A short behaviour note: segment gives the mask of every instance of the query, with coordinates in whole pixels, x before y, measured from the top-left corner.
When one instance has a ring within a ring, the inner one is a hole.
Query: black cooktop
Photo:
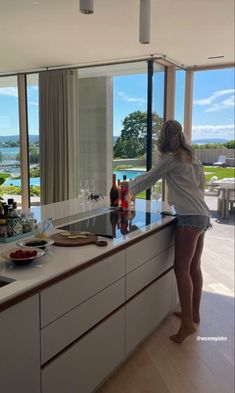
[[[151,224],[155,223],[161,220],[161,215],[152,212],[150,213],[138,211],[128,211],[115,210],[93,217],[88,218],[59,228],[61,229],[71,231],[87,231],[98,235],[105,236],[112,238],[119,238],[127,234]]]

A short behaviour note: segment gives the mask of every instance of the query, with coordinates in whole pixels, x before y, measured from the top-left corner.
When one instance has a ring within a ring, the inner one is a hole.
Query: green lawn
[[[204,170],[206,179],[206,181],[209,181],[212,176],[216,176],[219,178],[217,179],[230,178],[234,178],[235,176],[235,168],[224,168],[209,166],[204,166]]]

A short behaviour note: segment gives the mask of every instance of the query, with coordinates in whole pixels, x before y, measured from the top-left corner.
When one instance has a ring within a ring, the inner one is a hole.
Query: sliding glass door
[[[153,66],[152,101],[152,166],[156,165],[158,157],[158,152],[156,144],[158,137],[159,132],[163,123],[165,119],[165,67],[161,65],[154,61]],[[162,180],[160,180],[152,187],[152,198],[160,198],[162,193]]]
[[[12,198],[19,203],[21,203],[21,170],[20,163],[21,159],[20,154],[19,120],[18,99],[17,76],[0,77],[0,196],[6,203],[8,198]]]
[[[28,143],[29,149],[28,153],[29,157],[29,174],[30,178],[29,182],[30,186],[30,206],[40,204],[40,156],[39,133],[39,103],[38,74],[31,74],[27,76],[27,102],[28,124]]]

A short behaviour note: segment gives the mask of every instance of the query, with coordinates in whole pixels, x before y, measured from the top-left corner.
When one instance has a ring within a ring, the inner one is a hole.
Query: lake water
[[[113,173],[117,174],[116,175],[116,179],[119,180],[123,180],[123,176],[126,175],[127,177],[127,179],[132,179],[139,175],[144,173],[144,171],[136,171],[128,170],[126,171],[114,171]],[[6,181],[5,180],[4,185],[8,185],[21,186],[21,179],[13,179],[15,180],[10,179]],[[40,186],[40,177],[36,177],[34,178],[30,178],[30,185],[35,186]]]
[[[3,156],[8,157],[12,157],[12,158],[16,156],[20,151],[20,148],[18,147],[10,147],[6,148],[0,147],[0,151],[2,154],[3,158],[5,157]]]
[[[9,160],[13,163],[19,162],[15,160],[15,158],[20,151],[20,148],[18,147],[0,147],[0,151],[2,154],[2,160],[1,164],[8,163],[9,163]]]

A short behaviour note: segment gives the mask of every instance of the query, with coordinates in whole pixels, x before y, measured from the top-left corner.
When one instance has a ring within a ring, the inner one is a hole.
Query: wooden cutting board
[[[49,237],[55,241],[54,245],[68,247],[82,246],[85,245],[94,244],[100,247],[107,246],[108,242],[104,240],[98,240],[98,236],[94,234],[90,233],[89,235],[86,235],[86,238],[78,238],[74,239],[67,237],[61,236],[60,233],[57,233],[52,235]],[[70,231],[71,235],[77,235],[80,233]]]

